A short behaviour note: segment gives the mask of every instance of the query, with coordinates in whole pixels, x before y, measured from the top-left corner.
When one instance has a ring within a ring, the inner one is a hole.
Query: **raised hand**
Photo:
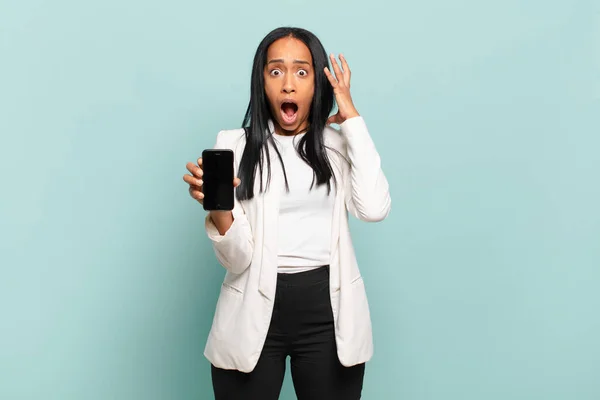
[[[333,54],[331,54],[330,59],[335,75],[335,77],[327,67],[323,69],[332,86],[338,108],[338,113],[328,118],[327,124],[335,123],[340,124],[347,120],[360,115],[353,104],[350,92],[350,80],[351,74],[350,69],[344,56],[340,54],[339,58],[341,62],[341,68]]]

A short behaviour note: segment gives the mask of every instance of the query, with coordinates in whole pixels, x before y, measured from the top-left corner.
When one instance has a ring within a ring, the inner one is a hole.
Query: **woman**
[[[364,286],[353,249],[348,224],[348,212],[363,221],[380,221],[388,215],[391,202],[386,179],[380,167],[380,158],[362,118],[354,106],[350,94],[350,70],[344,57],[340,56],[341,67],[334,56],[330,56],[333,72],[328,67],[328,57],[319,40],[310,31],[294,28],[279,28],[268,34],[258,46],[252,70],[250,102],[243,122],[245,128],[218,132],[215,148],[234,150],[236,199],[233,211],[210,211],[206,218],[205,228],[218,260],[226,270],[205,352],[212,365],[212,381],[216,399],[277,399],[282,386],[287,356],[291,357],[291,374],[298,399],[360,399],[365,366],[373,352],[370,314]],[[202,162],[199,158],[197,165],[188,162],[185,178],[192,198],[202,202]],[[329,118],[335,99],[339,111]],[[329,127],[330,123],[340,124],[340,132]]]

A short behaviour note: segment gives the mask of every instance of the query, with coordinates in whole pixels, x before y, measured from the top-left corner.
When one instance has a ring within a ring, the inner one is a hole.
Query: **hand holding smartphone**
[[[232,150],[222,149],[210,149],[203,152],[203,157],[198,159],[196,164],[190,162],[185,166],[190,173],[183,176],[185,182],[189,184],[189,190],[190,196],[202,204],[205,210],[212,211],[231,211],[234,206],[234,188],[240,184],[240,180],[233,177],[234,173],[234,159]]]

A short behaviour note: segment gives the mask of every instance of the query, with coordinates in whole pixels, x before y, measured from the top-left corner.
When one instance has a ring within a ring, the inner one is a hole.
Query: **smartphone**
[[[203,192],[204,196],[203,203],[204,209],[208,211],[216,210],[223,211],[231,211],[234,207],[234,188],[233,184],[234,176],[234,155],[232,150],[224,149],[208,149],[203,151],[202,155],[203,183]]]

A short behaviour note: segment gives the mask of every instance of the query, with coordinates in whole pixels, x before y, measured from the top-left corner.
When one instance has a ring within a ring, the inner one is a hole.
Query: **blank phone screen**
[[[205,150],[203,153],[202,165],[203,169],[203,189],[204,197],[203,204],[205,210],[232,210],[234,201],[233,174],[234,176],[233,165],[233,152],[230,150]]]

